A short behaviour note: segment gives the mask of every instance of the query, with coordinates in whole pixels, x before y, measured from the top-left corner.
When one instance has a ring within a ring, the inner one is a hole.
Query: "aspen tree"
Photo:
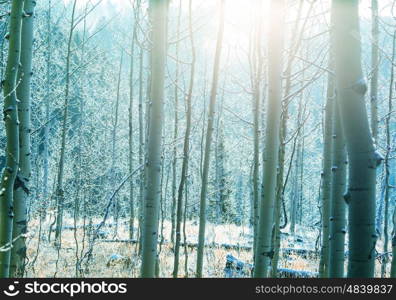
[[[339,107],[337,101],[334,71],[335,64],[334,57],[334,48],[330,44],[329,63],[329,69],[327,91],[327,95],[328,99],[332,99],[332,118],[331,133],[332,137],[331,146],[331,180],[329,208],[330,212],[329,217],[329,225],[328,258],[327,275],[331,278],[340,278],[344,277],[345,246],[346,224],[346,204],[343,197],[345,192],[347,168],[346,167],[347,161],[345,145],[345,139],[342,131]],[[333,37],[334,21],[334,4],[331,8],[331,18],[330,41]]]
[[[393,228],[392,247],[392,257],[391,270],[390,277],[392,278],[396,278],[396,210],[395,208],[393,215]]]
[[[333,105],[334,105],[333,112],[332,155],[332,167],[331,190],[330,207],[329,230],[329,252],[328,277],[333,278],[340,278],[344,277],[345,246],[346,224],[346,204],[343,197],[345,191],[346,181],[346,158],[345,142],[341,126],[340,114],[338,109],[337,100],[335,98]],[[333,82],[328,85],[334,91],[334,82]],[[334,81],[333,76],[329,74],[329,80]]]
[[[22,21],[21,42],[21,51],[20,62],[21,66],[18,70],[19,76],[19,83],[16,92],[19,101],[18,108],[18,117],[20,122],[19,135],[19,169],[14,187],[14,210],[15,214],[13,222],[13,238],[15,239],[27,233],[27,200],[29,193],[29,182],[31,175],[31,164],[30,159],[31,155],[30,146],[30,84],[32,73],[32,60],[34,7],[36,3],[34,0],[24,0],[24,13]],[[23,276],[26,256],[26,250],[25,237],[21,237],[15,241],[11,254],[11,262],[10,277],[16,277]]]
[[[134,66],[135,52],[135,44],[137,32],[137,24],[135,24],[133,30],[131,42],[130,66],[129,83],[129,101],[128,120],[129,134],[128,138],[129,150],[129,172],[132,173],[134,166],[134,153],[133,132],[134,128],[133,125],[133,115],[134,93],[134,72],[135,64]],[[134,237],[134,231],[135,209],[134,184],[133,180],[130,180],[129,187],[129,196],[130,210],[129,233],[129,238],[132,240]],[[140,9],[134,7],[134,10]]]
[[[325,107],[323,147],[322,178],[321,206],[322,224],[322,236],[321,257],[319,267],[319,276],[322,278],[328,278],[329,249],[329,226],[330,208],[331,186],[331,173],[332,161],[331,152],[332,144],[333,106],[334,100],[333,83],[330,78],[327,89],[328,89],[327,94]]]
[[[265,151],[265,158],[263,172],[263,195],[261,200],[257,240],[255,252],[254,277],[268,277],[267,271],[272,256],[271,251],[271,234],[273,230],[274,212],[274,208],[278,160],[279,154],[279,135],[282,99],[282,80],[284,32],[284,20],[285,0],[271,0],[270,21],[268,36],[268,86],[267,109]]]
[[[360,34],[358,8],[359,0],[333,0],[334,36],[332,41],[334,50],[337,100],[341,117],[341,121],[346,143],[349,165],[349,173],[348,190],[344,197],[348,207],[349,223],[348,230],[349,234],[348,277],[373,277],[374,271],[375,248],[377,239],[377,234],[375,228],[375,211],[376,169],[382,159],[375,149],[371,133],[365,105],[364,97],[367,90],[367,86],[362,74]]]
[[[301,197],[302,191],[300,180],[302,180],[302,176],[303,146],[302,136],[303,119],[302,121],[303,113],[303,101],[304,95],[302,94],[298,105],[297,128],[296,138],[295,144],[298,144],[293,148],[296,148],[296,156],[294,164],[294,175],[292,191],[290,199],[290,232],[294,237],[295,233],[295,227],[297,223],[297,217],[299,202]]]
[[[71,53],[72,41],[75,28],[75,16],[76,10],[77,0],[74,0],[72,8],[72,12],[71,21],[68,39],[66,60],[65,93],[63,112],[60,155],[59,161],[57,182],[56,191],[55,190],[57,204],[56,223],[55,236],[56,244],[60,249],[61,241],[62,227],[63,221],[64,191],[63,187],[64,175],[65,154],[66,150],[66,137],[68,129],[68,124],[70,89],[70,75]]]
[[[11,244],[12,240],[14,211],[13,206],[14,188],[14,184],[19,167],[19,133],[18,102],[16,92],[18,68],[20,62],[21,42],[21,32],[24,0],[12,0],[9,28],[9,45],[7,63],[3,82],[4,100],[4,106],[3,110],[7,142],[5,151],[6,161],[1,181],[0,190],[0,248],[6,247],[6,251],[0,251],[0,278],[4,278],[9,277],[11,252]]]
[[[112,161],[111,168],[110,183],[114,185],[117,178],[116,171],[117,141],[117,132],[119,120],[119,111],[120,93],[122,70],[124,50],[121,50],[120,60],[119,65],[117,83],[116,93],[115,106],[115,110],[113,126],[112,135]],[[114,232],[114,237],[117,237],[118,233],[119,211],[119,206],[120,206],[118,197],[115,197],[113,205],[113,216],[115,225]]]
[[[383,243],[383,252],[381,268],[381,277],[384,278],[386,274],[386,269],[389,258],[388,257],[388,251],[389,235],[388,231],[389,227],[389,212],[390,198],[391,190],[390,192],[391,184],[391,170],[390,159],[392,145],[390,127],[391,127],[393,106],[392,102],[394,97],[393,95],[394,85],[394,65],[396,48],[396,30],[393,34],[392,43],[392,49],[391,66],[389,87],[388,102],[388,109],[387,114],[385,118],[385,127],[386,149],[384,160],[384,200],[384,223],[383,234],[384,238]]]
[[[173,277],[176,278],[178,277],[179,260],[180,251],[181,235],[181,224],[183,215],[183,191],[185,187],[188,174],[187,171],[188,171],[190,140],[191,129],[192,107],[192,100],[194,83],[195,73],[195,64],[196,58],[192,24],[192,0],[189,0],[189,29],[192,60],[191,58],[190,81],[189,88],[186,99],[186,104],[187,108],[186,115],[186,128],[184,138],[183,153],[183,157],[182,168],[180,176],[180,183],[178,189],[176,207],[175,241],[174,254],[175,252],[174,259]]]
[[[44,129],[43,154],[43,199],[47,201],[48,195],[48,188],[49,166],[49,137],[50,123],[49,125],[50,117],[50,109],[51,87],[51,77],[52,55],[51,57],[52,49],[52,43],[51,32],[52,28],[51,17],[51,10],[52,4],[51,0],[48,0],[47,17],[47,46],[46,69],[46,90],[45,113],[45,121],[46,123]],[[44,218],[45,214],[44,203],[41,208],[41,217]]]
[[[152,28],[151,37],[152,42],[151,49],[151,74],[149,135],[148,137],[146,171],[146,192],[144,202],[143,233],[142,240],[142,254],[141,277],[151,278],[155,276],[155,269],[157,256],[158,228],[160,199],[161,189],[160,183],[161,173],[161,155],[162,151],[161,143],[163,116],[163,106],[165,71],[167,36],[167,21],[168,1],[156,0],[150,0],[149,5],[151,24]]]
[[[262,1],[258,0],[256,4],[256,13],[255,18],[256,24],[255,33],[253,37],[254,42],[251,61],[252,68],[252,79],[253,97],[252,101],[253,103],[252,107],[253,113],[253,172],[252,176],[253,188],[253,218],[254,240],[254,244],[257,239],[257,230],[259,217],[259,196],[260,192],[259,183],[259,177],[260,161],[259,159],[260,151],[259,147],[260,143],[260,131],[261,93],[262,72],[263,66],[262,43],[262,19],[260,15],[262,11]]]
[[[371,125],[372,135],[376,143],[377,142],[378,130],[378,85],[379,63],[379,50],[378,46],[379,40],[379,27],[378,4],[378,0],[371,0],[371,15],[372,27],[371,33],[372,37],[371,46],[371,69],[370,92],[371,114]]]
[[[279,133],[280,137],[279,162],[278,166],[279,166],[277,174],[277,183],[275,203],[275,210],[274,214],[275,218],[275,226],[273,244],[273,249],[274,253],[272,263],[272,277],[276,277],[278,261],[279,261],[279,251],[281,239],[280,234],[280,226],[287,226],[287,219],[283,225],[280,225],[281,209],[281,205],[284,205],[285,200],[284,195],[285,191],[284,168],[286,156],[286,141],[288,132],[289,104],[290,100],[288,98],[292,90],[292,84],[291,79],[294,62],[297,56],[296,55],[300,49],[303,35],[307,23],[308,17],[311,13],[314,1],[313,3],[312,1],[306,17],[300,28],[300,24],[305,1],[300,0],[298,6],[296,20],[292,34],[293,40],[291,44],[292,45],[288,59],[286,69],[284,75],[285,79],[284,98],[282,102],[281,124]]]
[[[144,120],[143,97],[143,68],[144,56],[143,49],[140,49],[139,58],[139,97],[138,95],[139,101],[138,105],[139,123],[139,153],[138,155],[139,165],[144,165],[144,159],[145,153],[144,155],[145,143],[144,134],[145,130],[144,125]],[[140,170],[139,175],[139,195],[138,206],[139,204],[138,210],[139,232],[139,247],[141,247],[142,231],[143,216],[144,194],[144,172]]]
[[[202,277],[203,266],[203,262],[205,239],[206,219],[207,193],[209,169],[211,146],[214,127],[215,108],[216,104],[218,82],[220,65],[222,47],[224,28],[224,12],[225,0],[221,0],[220,15],[220,23],[217,38],[214,66],[210,99],[208,115],[208,121],[205,142],[205,146],[203,162],[202,177],[202,181],[200,197],[199,231],[198,242],[197,256],[196,277]]]
[[[174,127],[173,138],[175,142],[178,138],[179,126],[179,116],[178,112],[179,106],[179,50],[180,28],[182,9],[182,3],[183,2],[179,1],[179,11],[177,23],[177,31],[176,38],[178,42],[176,44],[176,63],[175,78],[174,101]],[[176,222],[177,198],[177,162],[177,157],[178,153],[177,148],[177,144],[178,143],[174,142],[173,150],[172,171],[172,195],[171,218],[171,222],[172,226],[171,231],[171,242],[174,243]]]

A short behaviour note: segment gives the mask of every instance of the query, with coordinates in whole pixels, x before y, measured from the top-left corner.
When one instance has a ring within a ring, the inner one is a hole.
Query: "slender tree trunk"
[[[393,218],[393,228],[392,247],[392,260],[390,277],[392,278],[396,278],[396,208],[394,209]]]
[[[183,215],[183,190],[186,185],[188,165],[189,161],[190,136],[191,130],[192,104],[192,99],[194,82],[195,70],[195,61],[196,59],[192,25],[192,0],[189,0],[189,30],[191,47],[192,57],[190,73],[190,83],[188,92],[186,100],[187,107],[186,116],[186,129],[184,138],[183,153],[183,157],[182,168],[180,176],[180,182],[178,190],[176,206],[176,220],[175,237],[174,258],[174,262],[173,277],[176,278],[178,277],[179,260],[180,253],[181,231],[181,224]]]
[[[372,47],[371,52],[371,66],[372,72],[370,84],[370,89],[371,111],[371,127],[373,139],[377,142],[378,130],[378,84],[379,62],[379,50],[378,46],[379,40],[379,27],[378,4],[378,0],[371,0],[372,26],[372,39],[371,43]]]
[[[143,71],[144,53],[141,47],[139,58],[139,101],[138,105],[139,121],[139,165],[143,165],[145,158],[145,143],[144,134],[145,130],[144,125],[143,99]],[[139,203],[138,212],[139,230],[140,228],[139,235],[139,254],[141,249],[142,241],[142,235],[143,237],[142,230],[143,218],[144,196],[144,186],[145,174],[143,170],[139,172]]]
[[[301,126],[301,130],[300,145],[300,149],[299,170],[299,187],[298,212],[297,210],[298,218],[298,222],[297,222],[300,226],[302,223],[303,212],[304,188],[304,162],[305,142],[304,129],[304,125],[302,122]]]
[[[183,221],[183,231],[184,251],[184,256],[185,260],[184,265],[185,278],[188,278],[189,274],[188,273],[188,252],[187,239],[186,226],[187,220],[188,202],[188,198],[189,196],[188,191],[189,193],[188,186],[189,188],[188,182],[188,178],[185,182],[185,191],[186,189],[185,196],[184,204]],[[188,169],[187,172],[188,174]]]
[[[137,31],[137,27],[136,23],[133,30],[133,34],[131,44],[130,70],[129,93],[129,115],[128,119],[129,131],[129,172],[132,173],[134,169],[134,153],[133,130],[133,116],[134,84],[133,79],[134,81],[134,75],[135,43]],[[135,213],[134,180],[130,180],[129,185],[129,196],[130,210],[129,233],[129,238],[132,240],[134,237],[134,229]]]
[[[65,98],[64,102],[62,131],[60,156],[58,170],[58,174],[56,192],[55,191],[57,202],[56,229],[55,232],[56,244],[60,249],[61,242],[61,238],[63,219],[64,191],[63,187],[64,171],[64,167],[66,148],[66,137],[68,129],[68,114],[69,110],[68,108],[69,104],[70,82],[70,68],[71,52],[72,40],[75,27],[74,23],[75,21],[75,16],[77,0],[74,0],[72,11],[71,22],[68,40],[68,44],[66,60]]]
[[[281,242],[280,221],[280,212],[282,207],[285,218],[287,218],[286,210],[284,200],[280,201],[275,201],[275,210],[274,214],[275,218],[274,225],[275,226],[272,239],[273,257],[271,263],[271,277],[277,278],[278,273],[279,251]],[[301,143],[300,131],[302,130],[302,125],[299,121],[297,125],[298,126],[297,133],[294,139],[290,161],[288,169],[286,173],[287,174],[285,180],[284,184],[280,185],[279,184],[278,180],[277,183],[277,198],[280,192],[283,198],[285,193],[285,189],[291,173],[294,160],[295,153],[299,151],[295,149],[299,147],[303,148],[303,143]],[[298,158],[296,158],[296,161],[300,161],[301,165],[303,162]],[[302,103],[300,100],[300,112],[302,107]],[[284,227],[287,222],[286,219],[283,225]],[[298,175],[294,180],[298,181]],[[301,167],[301,178],[303,168]],[[300,189],[302,194],[302,189],[300,184]],[[302,150],[300,156],[303,156]],[[291,228],[289,232],[293,232]],[[281,191],[278,190],[281,187]],[[281,159],[278,160],[281,161]]]
[[[116,183],[117,177],[116,163],[117,155],[117,133],[119,117],[119,110],[120,94],[123,61],[123,56],[124,54],[122,49],[121,51],[118,74],[117,85],[117,89],[115,103],[115,111],[113,128],[112,133],[112,161],[110,179],[110,184],[113,185]],[[117,196],[115,196],[113,202],[114,200],[113,207],[113,216],[115,225],[114,230],[114,237],[118,236],[118,231],[119,213],[120,207],[119,200]]]
[[[160,195],[161,194],[160,185],[161,159],[161,142],[163,118],[163,106],[165,71],[167,36],[167,21],[168,1],[150,0],[150,15],[152,24],[151,41],[152,39],[151,60],[151,78],[150,99],[151,103],[149,132],[147,149],[146,180],[146,191],[144,209],[142,251],[141,277],[151,278],[155,276],[155,267],[157,256],[158,231]]]
[[[82,149],[84,134],[84,129],[85,111],[84,102],[86,78],[86,70],[83,70],[81,77],[81,81],[79,105],[79,116],[77,132],[78,137],[77,156],[76,162],[74,164],[75,171],[77,169],[76,176],[77,186],[76,193],[74,197],[73,226],[74,227],[73,234],[75,245],[75,276],[78,277],[82,274],[80,255],[84,253],[85,226],[82,230],[84,232],[81,234],[78,231],[77,225],[81,216],[80,212],[81,204],[83,197],[81,197],[82,192],[81,191],[84,185],[84,180],[85,174],[83,174],[84,169],[83,166],[83,160]],[[88,3],[86,3],[84,9],[83,22],[81,46],[80,64],[84,65],[86,58],[87,19]],[[79,241],[80,235],[82,235],[81,252]],[[85,213],[83,213],[83,224],[85,224]],[[85,204],[84,209],[85,211]]]
[[[297,146],[297,151],[296,160],[294,163],[294,167],[293,182],[292,189],[290,197],[290,205],[289,209],[290,213],[290,233],[293,237],[295,235],[296,215],[297,211],[297,207],[298,193],[297,194],[298,186],[298,164],[299,150]]]
[[[47,28],[47,50],[46,73],[46,88],[45,111],[45,125],[44,130],[43,153],[43,185],[42,202],[40,206],[40,215],[43,220],[46,216],[45,207],[46,203],[48,200],[48,188],[49,166],[49,134],[50,126],[49,122],[50,114],[51,83],[51,62],[52,58],[51,55],[52,51],[51,22],[51,11],[52,5],[51,0],[49,0],[48,3]]]
[[[203,269],[203,262],[205,239],[206,215],[206,203],[208,180],[211,147],[214,122],[215,109],[217,94],[217,90],[219,74],[222,47],[224,28],[224,12],[225,0],[221,0],[220,17],[220,22],[217,40],[214,65],[212,84],[208,115],[208,120],[205,145],[204,159],[202,173],[202,182],[200,198],[199,232],[198,243],[197,256],[196,277],[201,278]]]
[[[262,20],[261,15],[263,7],[262,6],[262,1],[258,0],[256,6],[256,31],[254,35],[254,41],[252,59],[252,69],[253,105],[253,135],[254,139],[253,144],[253,172],[252,176],[253,186],[253,211],[254,247],[257,240],[257,233],[259,217],[259,197],[260,193],[259,180],[259,176],[260,162],[259,158],[260,152],[259,148],[260,142],[260,122],[261,104],[260,102],[262,75],[263,64],[262,59]]]
[[[333,122],[334,92],[333,81],[329,78],[327,90],[327,97],[325,106],[324,129],[324,134],[323,141],[324,139],[323,151],[322,180],[321,206],[322,216],[322,236],[321,257],[319,267],[319,274],[321,278],[328,278],[329,249],[329,228],[330,208],[331,186],[331,178],[332,159],[331,155],[333,130]]]
[[[291,74],[293,67],[293,63],[300,48],[304,31],[307,23],[308,17],[312,9],[313,1],[309,9],[307,17],[298,31],[303,9],[304,1],[301,0],[299,3],[296,21],[292,35],[293,39],[291,52],[288,58],[285,74],[286,81],[284,91],[284,98],[282,102],[281,124],[279,133],[280,137],[279,156],[279,160],[277,176],[275,206],[274,216],[275,220],[274,254],[274,258],[272,261],[272,277],[275,277],[277,272],[278,266],[279,251],[281,239],[280,233],[280,229],[286,227],[287,223],[287,219],[286,212],[284,208],[285,204],[285,198],[284,196],[286,184],[284,178],[284,169],[286,155],[287,124],[289,117],[289,102],[288,97],[291,92]],[[284,219],[284,224],[280,225],[281,211],[281,206],[283,207],[285,220]]]
[[[279,135],[282,99],[282,76],[283,58],[284,20],[285,0],[272,0],[271,3],[270,25],[268,35],[269,40],[268,59],[268,95],[266,127],[265,156],[263,175],[263,195],[261,200],[257,241],[255,252],[254,277],[268,277],[267,270],[272,257],[271,250],[271,234],[273,230],[274,212],[274,208],[276,189],[277,168],[279,156]]]
[[[19,133],[19,169],[14,187],[14,209],[13,232],[13,238],[15,239],[27,233],[27,198],[29,194],[29,183],[31,175],[30,148],[30,84],[32,73],[32,58],[33,36],[33,25],[35,1],[31,0],[24,0],[24,15],[22,23],[21,41],[21,54],[20,59],[21,67],[18,69],[20,81],[16,91],[17,97],[19,101],[18,108],[18,117],[20,122]],[[11,252],[11,258],[10,277],[22,277],[24,273],[26,254],[26,248],[25,237],[21,237],[15,242]]]
[[[349,175],[348,190],[344,198],[348,204],[349,216],[349,250],[348,277],[373,277],[374,272],[375,247],[377,239],[377,234],[375,228],[375,211],[376,169],[382,158],[375,150],[368,120],[364,97],[367,90],[367,86],[363,77],[361,63],[361,52],[358,7],[358,0],[345,1],[341,0],[333,0],[334,26],[334,48],[337,100],[340,110],[342,126],[345,137],[349,163]]]
[[[161,191],[160,199],[159,216],[160,226],[158,250],[157,257],[156,255],[155,276],[156,278],[160,277],[160,257],[164,240],[164,234],[163,236],[164,228],[164,221],[166,217],[165,211],[164,208],[166,205],[166,200],[168,193],[168,188],[169,178],[170,178],[169,174],[171,170],[168,166],[167,170],[165,188],[164,190],[164,183],[165,161],[166,163],[164,148],[162,150],[163,163],[164,162],[161,167],[160,192]],[[164,136],[162,136],[162,144],[164,144],[164,140],[165,140]]]
[[[179,48],[180,32],[180,28],[182,8],[182,3],[183,2],[179,1],[179,12],[177,24],[177,33],[176,37],[177,41],[176,46],[176,66],[175,75],[174,104],[174,132],[173,136],[174,142],[173,150],[172,173],[172,195],[171,218],[171,242],[174,243],[176,222],[177,192],[177,145],[177,141],[179,128],[178,124],[179,94]]]
[[[332,90],[334,99],[333,118],[333,130],[332,153],[332,175],[331,188],[330,211],[329,228],[330,232],[329,239],[329,252],[328,275],[329,278],[340,278],[344,277],[345,246],[346,224],[346,204],[343,197],[345,191],[346,181],[346,167],[347,161],[345,146],[345,142],[341,126],[340,114],[338,109],[337,100],[335,97],[334,82],[333,75],[329,75],[329,81],[333,81],[328,85]]]
[[[303,156],[302,141],[302,130],[303,122],[302,118],[303,114],[303,95],[301,95],[298,107],[297,126],[297,133],[296,137],[297,147],[294,171],[294,177],[292,190],[292,194],[290,198],[291,203],[290,212],[290,232],[294,237],[295,233],[295,228],[297,221],[298,214],[298,210],[301,194],[301,187],[300,180],[302,176],[302,160]]]
[[[11,5],[11,9],[9,31],[9,45],[7,62],[3,84],[4,98],[4,107],[3,109],[6,135],[7,140],[5,152],[6,160],[4,171],[1,181],[0,200],[0,248],[5,248],[0,253],[0,278],[9,277],[10,269],[11,247],[13,232],[13,225],[14,211],[13,207],[14,185],[18,171],[19,157],[19,130],[18,105],[16,92],[18,68],[20,62],[22,17],[24,0],[14,0]]]
[[[371,0],[371,69],[370,92],[370,96],[371,128],[372,134],[375,144],[379,143],[378,142],[378,86],[379,64],[379,21],[378,0]],[[382,222],[384,201],[383,200],[384,193],[384,189],[383,189],[379,198],[378,201],[379,202],[377,211],[376,220],[376,227],[380,237],[381,235],[381,226]]]
[[[390,157],[392,148],[391,139],[391,134],[390,130],[392,113],[393,107],[392,101],[393,101],[394,77],[394,68],[395,54],[396,30],[393,35],[393,41],[392,56],[389,88],[388,105],[388,111],[385,120],[386,149],[386,152],[384,160],[384,170],[385,174],[384,179],[385,182],[384,187],[384,227],[383,231],[384,237],[383,252],[381,268],[381,277],[384,278],[386,274],[386,269],[389,258],[388,255],[388,251],[389,235],[388,231],[389,227],[389,203],[391,183],[390,180],[390,168],[391,170],[390,161]]]
[[[224,210],[225,206],[224,202],[226,198],[224,193],[226,188],[225,183],[224,156],[225,156],[224,141],[223,124],[222,120],[224,97],[224,93],[225,89],[226,77],[223,82],[222,92],[221,99],[217,107],[218,112],[216,120],[216,133],[214,155],[215,162],[214,166],[215,172],[215,191],[216,189],[215,198],[215,214],[214,224],[220,224],[224,223],[227,217],[227,211]]]

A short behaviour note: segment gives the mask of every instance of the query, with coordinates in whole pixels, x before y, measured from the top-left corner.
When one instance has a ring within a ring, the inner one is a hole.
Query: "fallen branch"
[[[227,250],[234,250],[251,251],[252,247],[250,246],[237,244],[217,243],[206,243],[204,248],[219,248]],[[281,248],[281,252],[286,255],[290,255],[294,254],[302,257],[307,258],[319,255],[317,251],[309,249],[289,248]],[[139,242],[137,240],[125,239],[100,239],[96,242],[111,243],[128,243],[135,244]],[[199,247],[197,243],[187,242],[187,244],[181,242],[181,247],[195,248]],[[163,244],[171,244],[171,242],[167,241],[163,241]]]
[[[90,228],[94,229],[100,227],[108,227],[113,228],[111,227],[116,227],[116,224],[112,223],[104,224],[95,224],[89,225],[91,224],[73,226],[73,225],[68,226],[70,225],[64,226],[63,225],[62,230],[69,230],[82,229],[86,229]],[[128,222],[126,221],[122,222],[120,223],[122,224],[128,224]],[[55,231],[55,228],[53,228],[52,231]]]
[[[228,254],[226,258],[226,265],[224,270],[226,278],[231,278],[250,277],[254,268],[253,264],[246,263],[238,259],[230,254]],[[313,272],[302,270],[296,270],[284,268],[278,268],[278,276],[281,278],[314,278],[318,277],[318,272]]]
[[[240,250],[249,251],[253,248],[250,246],[241,245],[237,245],[222,243],[223,244],[217,243],[207,243],[206,245],[205,243],[205,248],[220,248],[228,250]],[[100,239],[96,241],[98,242],[109,243],[128,243],[135,244],[139,242],[137,240],[125,239]],[[197,248],[199,244],[189,242],[186,244],[183,242],[181,242],[181,246],[183,247],[187,246],[189,248]],[[167,241],[162,241],[163,244],[172,244],[171,242]],[[160,241],[157,242],[160,243]]]
[[[319,255],[319,251],[318,253],[316,250],[297,248],[281,248],[281,252],[286,255],[292,255],[292,254],[300,256],[304,258],[315,257]]]

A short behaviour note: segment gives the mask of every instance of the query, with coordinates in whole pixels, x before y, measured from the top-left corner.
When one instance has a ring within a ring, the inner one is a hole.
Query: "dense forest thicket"
[[[396,0],[145,0],[0,0],[0,67],[3,120],[0,127],[0,277],[392,277],[396,277],[395,140]]]

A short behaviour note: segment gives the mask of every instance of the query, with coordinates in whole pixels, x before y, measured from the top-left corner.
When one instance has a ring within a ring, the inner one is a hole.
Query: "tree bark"
[[[3,110],[7,142],[5,151],[6,161],[1,181],[0,198],[0,248],[6,247],[5,251],[0,251],[0,278],[9,277],[10,270],[11,246],[13,231],[13,225],[14,211],[13,207],[14,185],[17,175],[20,152],[19,145],[19,131],[18,104],[16,92],[18,68],[20,61],[22,17],[24,0],[16,0],[12,1],[9,30],[9,45],[7,62],[3,84],[4,98],[4,106]]]
[[[375,150],[369,124],[364,98],[367,88],[362,72],[361,61],[360,28],[359,29],[358,0],[347,1],[341,0],[333,0],[334,33],[333,44],[334,49],[336,82],[337,99],[341,117],[342,126],[345,137],[349,163],[349,173],[348,190],[344,198],[348,205],[349,223],[349,250],[348,277],[373,277],[374,273],[375,246],[377,239],[377,234],[375,228],[375,211],[376,169],[382,158]]]
[[[30,159],[31,155],[30,144],[30,85],[32,74],[32,58],[33,36],[33,26],[35,1],[31,0],[24,0],[24,14],[22,23],[21,40],[21,53],[20,60],[21,66],[18,71],[20,81],[16,91],[17,97],[19,101],[18,108],[18,117],[20,122],[19,135],[19,169],[14,187],[14,204],[13,237],[14,239],[27,233],[27,199],[29,195],[29,183],[31,175],[31,164]],[[10,277],[22,277],[24,273],[26,254],[26,237],[21,237],[15,242],[11,252],[11,262]]]
[[[134,91],[134,71],[135,67],[134,63],[135,55],[135,43],[137,31],[137,25],[135,24],[133,31],[132,39],[131,44],[130,71],[129,82],[129,114],[128,118],[129,132],[129,172],[132,173],[134,166],[134,155],[133,126],[133,113]],[[135,185],[132,179],[129,184],[129,196],[130,212],[129,231],[129,235],[130,239],[134,239],[135,207],[135,194],[134,189]],[[134,22],[137,22],[136,18]],[[139,9],[139,7],[136,8]]]
[[[112,134],[112,138],[111,142],[112,146],[112,160],[110,178],[110,185],[114,185],[117,180],[117,171],[116,167],[117,151],[117,133],[119,118],[119,111],[120,93],[122,72],[124,49],[121,50],[120,58],[118,74],[116,91],[115,108],[114,120]],[[115,225],[114,230],[114,237],[118,236],[118,230],[119,214],[120,206],[118,197],[115,197],[113,201],[114,201],[113,206],[113,216]]]
[[[211,147],[214,123],[215,107],[216,103],[218,82],[223,38],[224,28],[224,12],[225,0],[221,0],[220,17],[220,23],[218,32],[214,66],[212,83],[209,107],[208,116],[208,120],[206,136],[203,166],[202,173],[202,182],[200,198],[199,232],[198,241],[197,258],[196,277],[201,278],[203,269],[203,260],[205,239],[206,217],[206,203],[208,180]]]
[[[57,248],[61,246],[61,238],[63,219],[64,191],[63,187],[64,171],[64,167],[66,148],[66,137],[68,129],[68,122],[70,90],[70,66],[71,54],[72,40],[75,27],[74,23],[75,21],[75,16],[77,0],[75,0],[73,4],[71,20],[69,35],[68,40],[68,46],[66,58],[66,68],[65,91],[65,96],[63,112],[62,130],[61,137],[61,145],[58,172],[57,184],[55,193],[57,202],[56,227],[55,236]]]
[[[143,73],[144,53],[141,47],[139,57],[139,101],[138,105],[139,123],[139,165],[143,165],[145,158],[145,140],[144,135],[145,131],[144,124],[143,94]],[[139,254],[141,249],[142,241],[142,235],[143,237],[142,230],[143,218],[144,196],[144,187],[145,175],[144,171],[140,171],[139,176],[139,190],[138,211],[139,233],[139,241],[140,239],[139,248]]]
[[[396,208],[394,209],[393,218],[393,228],[392,247],[392,260],[390,277],[392,278],[396,278]]]
[[[181,174],[177,197],[176,207],[175,242],[174,252],[175,252],[174,258],[174,262],[173,277],[176,278],[178,277],[179,260],[180,253],[181,233],[181,226],[183,214],[183,191],[186,184],[189,159],[190,138],[191,130],[192,104],[192,99],[194,82],[195,74],[195,64],[196,58],[194,40],[193,36],[192,21],[192,0],[189,0],[189,29],[192,57],[190,73],[190,83],[188,92],[186,100],[187,107],[186,116],[186,129],[184,138],[183,153],[183,158]]]
[[[162,147],[161,143],[163,119],[163,110],[165,70],[167,39],[167,21],[168,1],[150,0],[149,5],[150,15],[152,27],[151,38],[152,41],[151,60],[150,117],[149,132],[147,150],[146,175],[146,191],[144,207],[142,254],[141,277],[148,278],[153,278],[155,275],[155,268],[157,257],[157,247],[160,197],[161,191],[160,187],[161,167],[161,159]]]
[[[379,62],[379,50],[378,46],[379,40],[379,27],[378,4],[378,0],[371,0],[372,25],[371,58],[371,70],[372,72],[370,84],[370,89],[371,111],[371,125],[372,135],[376,143],[377,142],[378,130],[378,84]]]
[[[176,63],[175,78],[174,101],[174,131],[173,135],[174,143],[173,150],[172,173],[172,195],[171,218],[171,240],[173,244],[175,236],[177,202],[177,166],[177,153],[178,155],[176,139],[178,139],[179,123],[178,125],[179,93],[179,50],[180,28],[182,8],[182,3],[183,2],[179,1],[179,12],[177,24],[177,33],[176,38],[178,42],[176,44]]]
[[[331,188],[330,209],[329,228],[330,232],[329,239],[329,252],[328,275],[329,278],[340,278],[344,277],[345,246],[346,224],[346,205],[343,196],[346,184],[346,168],[347,160],[345,146],[345,142],[341,126],[340,114],[338,109],[337,100],[335,98],[333,105],[334,105],[332,155],[332,169]],[[334,92],[334,82],[329,85],[333,87],[333,94]],[[329,77],[329,80],[335,81],[334,79]]]
[[[331,175],[332,159],[331,155],[333,128],[333,123],[334,91],[333,93],[334,85],[330,77],[328,84],[327,97],[325,106],[324,129],[324,136],[322,172],[322,191],[321,196],[322,232],[322,236],[321,257],[319,267],[319,276],[322,278],[328,278],[329,249],[329,226],[330,208],[331,186]]]
[[[390,173],[391,171],[390,158],[392,147],[391,134],[390,130],[392,113],[393,107],[392,101],[393,101],[394,77],[394,68],[396,40],[396,30],[393,35],[392,53],[391,62],[390,81],[389,86],[388,105],[388,109],[385,121],[386,152],[384,159],[384,170],[385,174],[384,179],[384,225],[383,232],[384,236],[383,247],[383,252],[381,268],[381,277],[384,278],[386,274],[386,267],[389,259],[388,254],[389,232],[388,234],[389,224],[389,203],[391,183]]]
[[[51,57],[52,49],[52,43],[51,32],[52,28],[51,17],[51,12],[52,4],[51,0],[48,0],[47,31],[47,48],[46,71],[46,89],[45,112],[45,125],[44,130],[43,153],[43,189],[42,194],[43,202],[40,208],[40,215],[43,220],[46,214],[45,209],[45,201],[48,201],[48,188],[49,166],[49,147],[50,115],[50,109],[51,87],[51,77],[52,55]]]
[[[269,43],[268,56],[268,91],[266,129],[265,152],[265,158],[263,172],[263,195],[261,200],[258,232],[255,253],[255,260],[254,277],[268,277],[267,271],[272,256],[271,250],[271,234],[273,230],[274,210],[274,203],[276,191],[276,186],[277,170],[279,154],[279,135],[282,99],[282,69],[283,65],[284,21],[285,0],[271,0],[270,26],[268,34]]]
[[[261,97],[261,84],[263,77],[262,71],[263,67],[262,46],[262,22],[261,13],[263,8],[262,5],[262,1],[257,1],[256,8],[256,13],[255,17],[256,25],[254,37],[254,44],[252,52],[251,65],[253,96],[252,102],[253,122],[253,171],[252,175],[253,189],[253,218],[254,244],[257,240],[257,233],[259,218],[259,198],[260,192],[259,179],[260,159],[259,161],[260,149],[260,131]]]

